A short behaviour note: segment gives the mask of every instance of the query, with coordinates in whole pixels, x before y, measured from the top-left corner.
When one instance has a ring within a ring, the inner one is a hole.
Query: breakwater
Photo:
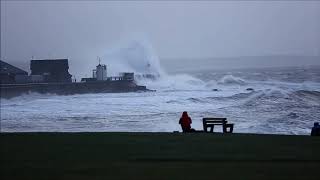
[[[111,93],[126,92],[147,91],[146,86],[141,86],[137,85],[134,81],[126,80],[118,80],[116,81],[98,81],[90,82],[68,83],[39,83],[17,84],[1,84],[0,87],[1,94],[1,98],[9,98],[32,92],[45,94],[49,93],[61,95],[80,94],[89,93]]]

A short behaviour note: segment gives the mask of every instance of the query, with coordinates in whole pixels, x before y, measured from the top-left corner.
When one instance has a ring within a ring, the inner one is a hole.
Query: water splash
[[[109,75],[117,75],[121,72],[133,72],[137,74],[151,74],[166,75],[165,71],[160,67],[159,59],[152,46],[150,42],[144,37],[137,37],[121,43],[116,47],[107,51],[105,55],[101,57],[104,63],[105,62],[108,66]]]

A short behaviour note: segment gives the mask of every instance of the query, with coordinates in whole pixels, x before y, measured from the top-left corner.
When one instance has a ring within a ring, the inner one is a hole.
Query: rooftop
[[[7,73],[16,74],[20,74],[27,75],[29,74],[25,71],[21,69],[7,63],[1,60],[0,61],[0,74],[9,74]]]

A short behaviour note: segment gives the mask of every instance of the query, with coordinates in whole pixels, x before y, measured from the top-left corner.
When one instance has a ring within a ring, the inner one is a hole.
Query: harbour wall
[[[68,83],[41,83],[19,84],[1,84],[0,87],[1,94],[1,98],[9,98],[33,92],[44,94],[48,93],[62,95],[80,94],[89,93],[115,93],[128,92],[145,91],[149,91],[145,86],[141,86],[137,85],[134,81],[124,80],[120,80],[116,81],[98,81],[90,82]]]

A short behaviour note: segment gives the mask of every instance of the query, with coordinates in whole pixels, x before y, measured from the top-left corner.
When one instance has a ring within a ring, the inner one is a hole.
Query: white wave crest
[[[238,77],[235,77],[231,75],[226,75],[222,77],[218,82],[218,84],[225,85],[245,85],[248,83],[244,82],[246,81]]]

